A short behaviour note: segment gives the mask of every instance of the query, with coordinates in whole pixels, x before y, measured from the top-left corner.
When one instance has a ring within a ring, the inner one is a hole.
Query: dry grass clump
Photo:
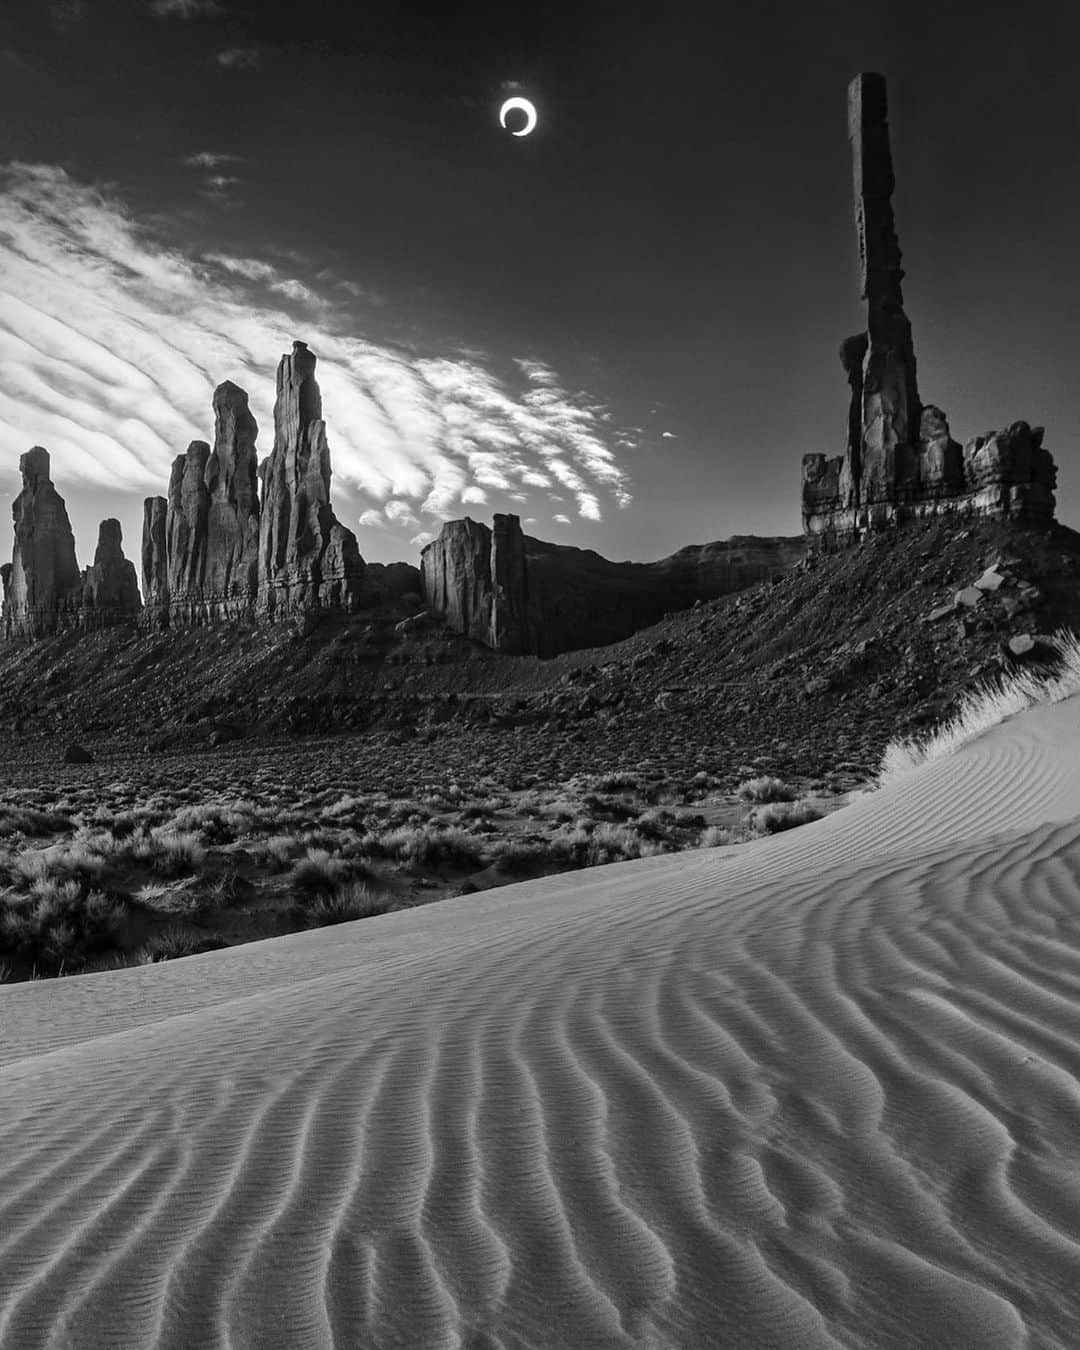
[[[759,834],[773,834],[802,825],[821,818],[822,814],[818,809],[803,801],[778,801],[757,808],[751,813],[749,822],[752,829]]]
[[[249,832],[253,823],[253,814],[248,803],[225,804],[217,802],[189,805],[182,808],[174,814],[168,828],[180,834],[191,832],[198,834],[205,843],[216,845],[231,843]]]
[[[153,851],[151,861],[151,867],[155,874],[164,877],[173,877],[196,871],[204,861],[206,852],[198,834],[194,832],[181,832],[168,826],[154,829],[151,833]]]
[[[19,834],[32,837],[39,837],[68,831],[74,828],[74,823],[70,817],[57,811],[47,811],[28,806],[0,805],[0,838],[7,838]]]
[[[222,939],[200,932],[195,932],[175,923],[149,939],[131,958],[131,964],[138,965],[156,963],[182,958],[224,948],[227,944]]]
[[[794,801],[798,795],[795,789],[778,778],[770,776],[761,776],[746,780],[738,786],[737,795],[741,801],[759,803],[777,803]]]
[[[196,878],[190,877],[182,881],[171,884],[147,883],[137,889],[133,895],[133,901],[157,914],[180,916],[194,915],[205,907],[205,898],[193,889]]]
[[[984,682],[962,696],[955,714],[923,738],[896,738],[886,746],[878,773],[879,787],[912,769],[947,756],[1012,716],[1038,704],[1057,703],[1080,692],[1080,640],[1074,632],[1062,628],[1051,637],[1042,639],[1055,653],[1055,671],[1026,670],[1000,676]]]
[[[290,914],[294,921],[309,929],[363,919],[389,912],[394,908],[392,900],[385,896],[377,895],[361,882],[353,882],[338,887],[331,891],[319,894],[309,901],[298,901],[291,907]]]
[[[442,863],[460,866],[475,866],[487,861],[487,850],[481,840],[460,827],[454,826],[440,828],[429,823],[421,826],[404,826],[384,831],[371,839],[368,845],[371,853],[401,861],[413,870]]]
[[[304,891],[315,893],[330,891],[350,878],[354,866],[349,862],[332,855],[325,849],[309,848],[304,858],[297,862],[290,877],[291,884]]]

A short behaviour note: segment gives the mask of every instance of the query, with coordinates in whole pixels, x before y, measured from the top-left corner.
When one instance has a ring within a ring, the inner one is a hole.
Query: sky
[[[961,6],[827,2],[814,6],[651,3],[429,4],[277,4],[270,0],[3,0],[0,36],[0,499],[18,493],[18,455],[42,443],[74,526],[80,565],[91,562],[99,519],[120,518],[128,556],[138,560],[143,497],[166,492],[171,462],[193,438],[212,439],[211,391],[227,378],[249,390],[263,456],[271,449],[274,368],[295,337],[316,351],[333,468],[333,506],[370,561],[412,560],[445,519],[515,511],[531,535],[643,561],[733,534],[798,535],[802,454],[843,452],[848,394],[838,344],[862,328],[846,120],[846,84],[862,69],[886,74],[897,188],[894,202],[923,401],[944,407],[958,441],[1022,418],[1042,426],[1059,468],[1058,519],[1080,528],[1079,418],[1072,389],[1080,363],[1076,246],[1080,233],[1078,22],[1062,4]],[[496,114],[514,94],[534,102],[539,124],[522,138]]]

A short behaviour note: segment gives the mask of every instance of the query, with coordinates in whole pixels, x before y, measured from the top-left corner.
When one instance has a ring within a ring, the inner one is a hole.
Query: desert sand
[[[0,1346],[33,1347],[620,1347],[1074,1347],[1080,1339],[1080,696],[1016,716],[955,753],[911,771],[822,821],[749,845],[664,856],[529,882],[406,912],[149,967],[0,988]]]

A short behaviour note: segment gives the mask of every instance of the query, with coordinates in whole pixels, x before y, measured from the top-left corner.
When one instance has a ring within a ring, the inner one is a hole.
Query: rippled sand
[[[1023,714],[961,751],[815,824],[749,846],[654,858],[483,893],[419,910],[137,970],[0,988],[0,1344],[4,1347],[285,1347],[734,1347],[1075,1347],[1080,1341],[1080,697]]]

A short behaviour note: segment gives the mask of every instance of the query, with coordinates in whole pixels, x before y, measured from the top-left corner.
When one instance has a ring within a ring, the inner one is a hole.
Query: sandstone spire
[[[862,73],[851,82],[848,92],[848,131],[852,152],[855,214],[860,270],[861,295],[867,308],[866,348],[861,371],[861,431],[860,462],[852,465],[855,487],[863,502],[868,504],[914,493],[916,485],[914,444],[918,437],[920,412],[911,326],[903,307],[901,253],[891,204],[895,183],[889,136],[885,79],[880,74]]]
[[[83,623],[89,626],[98,626],[133,618],[138,615],[142,607],[134,565],[124,556],[122,546],[122,531],[119,519],[109,518],[101,521],[94,563],[84,572]]]
[[[319,388],[315,378],[316,357],[303,342],[294,342],[292,352],[282,356],[277,373],[274,448],[259,470],[262,489],[260,509],[258,611],[269,618],[325,607],[349,612],[358,608],[365,569],[354,534],[339,523],[330,504],[331,466]]]
[[[82,603],[83,579],[76,561],[74,538],[64,501],[51,482],[49,452],[37,445],[19,458],[23,488],[13,504],[14,548],[11,570],[5,586],[4,625],[5,634],[35,636],[55,631],[76,615]]]

